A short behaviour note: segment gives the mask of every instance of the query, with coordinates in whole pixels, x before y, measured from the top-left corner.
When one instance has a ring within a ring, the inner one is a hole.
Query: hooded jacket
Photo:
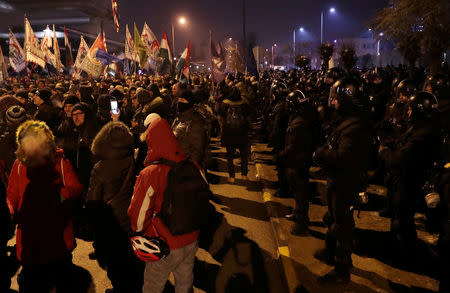
[[[187,159],[184,153],[173,133],[170,126],[166,120],[159,118],[152,122],[147,131],[146,142],[148,146],[148,152],[144,163],[146,167],[138,176],[130,206],[128,210],[128,214],[130,218],[133,231],[144,234],[145,236],[152,237],[158,236],[153,229],[153,225],[161,236],[167,243],[172,250],[184,247],[196,241],[199,235],[199,231],[179,236],[173,236],[158,217],[152,216],[161,210],[164,194],[166,187],[168,174],[171,167],[159,164],[151,164],[161,159],[166,159],[176,162],[180,162]]]
[[[87,206],[92,207],[92,212],[98,216],[97,211],[102,211],[105,206],[111,208],[113,217],[108,219],[115,222],[113,224],[107,220],[101,222],[106,225],[119,224],[123,231],[127,232],[131,232],[130,222],[127,214],[127,210],[130,203],[135,181],[135,165],[133,155],[134,151],[133,144],[133,137],[128,128],[122,122],[110,122],[103,127],[96,137],[92,145],[92,154],[99,160],[95,165],[92,170],[87,199]]]
[[[76,247],[72,223],[68,208],[65,204],[65,200],[72,200],[77,198],[81,195],[82,187],[69,161],[63,158],[63,151],[58,149],[54,165],[35,169],[28,168],[16,160],[11,171],[7,192],[7,201],[12,217],[18,225],[16,236],[17,254],[19,260],[25,265],[43,264],[61,260]]]

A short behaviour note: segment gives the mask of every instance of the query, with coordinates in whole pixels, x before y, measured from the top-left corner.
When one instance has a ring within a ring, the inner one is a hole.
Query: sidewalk
[[[424,256],[420,266],[404,268],[390,259],[389,254],[391,250],[387,240],[389,236],[390,220],[379,217],[377,211],[382,205],[385,189],[379,186],[370,186],[367,191],[372,209],[364,209],[360,214],[359,218],[355,216],[356,227],[355,232],[355,250],[353,256],[354,270],[353,268],[350,285],[342,286],[325,287],[317,284],[317,278],[327,273],[333,268],[312,257],[314,251],[323,247],[326,229],[322,224],[322,217],[328,208],[322,205],[319,198],[314,198],[310,207],[311,235],[306,237],[300,237],[292,236],[289,232],[293,223],[283,218],[294,206],[294,199],[282,199],[274,197],[275,191],[272,186],[277,180],[275,166],[269,164],[271,158],[269,149],[264,144],[257,144],[251,149],[256,161],[257,176],[265,185],[262,195],[270,216],[270,220],[278,248],[278,253],[282,263],[290,292],[437,292],[439,283],[436,279],[436,266],[432,259],[433,253],[429,248],[436,243],[438,235],[426,233],[423,223],[423,215],[416,215],[416,221],[419,239],[421,240],[420,255]],[[326,191],[326,181],[316,179],[317,191],[322,197]]]

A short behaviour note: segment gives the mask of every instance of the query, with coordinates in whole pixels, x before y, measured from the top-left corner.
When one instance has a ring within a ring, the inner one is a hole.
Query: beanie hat
[[[159,115],[155,113],[150,113],[152,114],[149,114],[146,118],[144,122],[144,126],[147,128],[152,122],[161,117]]]
[[[8,108],[5,115],[5,122],[9,125],[17,125],[23,123],[29,117],[27,117],[25,109],[17,105]]]
[[[88,104],[81,102],[83,103],[79,103],[74,106],[72,110],[72,113],[78,110],[83,112],[83,113],[87,114],[89,113],[89,109],[87,105]]]
[[[22,88],[23,89],[20,89],[17,91],[15,95],[18,97],[25,99],[28,99],[28,91]]]
[[[36,93],[39,97],[42,100],[46,103],[49,103],[52,95],[52,92],[47,88],[43,88],[45,89],[41,89],[37,91],[36,92]]]
[[[122,100],[123,100],[124,96],[123,91],[122,93],[119,89],[115,88],[114,88],[109,91],[109,95],[110,95],[119,101]]]
[[[63,104],[64,106],[68,104],[73,105],[74,105],[80,102],[80,101],[77,96],[73,95],[68,95],[64,100]]]
[[[149,92],[146,90],[142,88],[139,88],[136,93],[136,94],[139,104],[144,105],[150,103],[152,100],[152,98]]]

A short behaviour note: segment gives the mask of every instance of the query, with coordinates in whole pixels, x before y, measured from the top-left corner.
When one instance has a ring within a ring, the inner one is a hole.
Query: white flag
[[[25,55],[23,50],[21,46],[17,40],[15,36],[11,30],[9,30],[10,35],[9,44],[9,58],[11,66],[16,72],[20,72],[24,70],[26,66]]]
[[[0,45],[0,81],[3,81],[8,78],[8,75],[6,62],[4,58],[4,56]]]
[[[126,26],[126,30],[125,49],[125,58],[133,61],[138,62],[138,58],[134,48],[134,42],[130,32],[129,33],[128,23]]]
[[[141,37],[141,38],[143,42],[149,56],[153,58],[157,58],[159,55],[159,49],[160,45],[156,36],[149,27],[145,21]]]
[[[62,64],[60,54],[60,50],[56,34],[55,30],[55,26],[53,24],[53,46],[54,52],[52,62],[53,66],[57,69],[58,72],[63,69],[64,69],[64,65]]]
[[[89,48],[82,35],[81,37],[80,45],[79,47],[76,59],[74,65],[73,72],[72,74],[73,78],[78,79],[81,77],[81,72],[82,70],[80,68],[83,61],[88,53],[90,48]]]
[[[46,63],[45,58],[45,54],[41,49],[39,42],[39,41],[34,33],[30,24],[27,18],[25,18],[25,40],[24,44],[25,56],[25,60],[29,62],[32,62],[44,68]]]

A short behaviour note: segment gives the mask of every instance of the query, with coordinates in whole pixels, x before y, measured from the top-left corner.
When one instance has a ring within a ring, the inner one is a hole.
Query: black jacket
[[[91,176],[87,198],[87,205],[91,210],[90,214],[94,214],[94,221],[99,225],[119,225],[124,232],[131,232],[130,220],[127,214],[127,210],[131,200],[135,179],[135,170],[133,141],[133,137],[126,126],[119,122],[112,122],[105,125],[99,133],[93,143],[92,148],[92,152],[98,161],[93,168]]]
[[[250,128],[250,114],[249,105],[245,101],[241,99],[237,101],[232,101],[226,98],[220,106],[219,115],[220,119],[222,122],[222,143],[226,146],[238,147],[248,143],[248,136]],[[239,129],[232,129],[227,126],[227,114],[230,107],[240,107],[244,119],[246,120],[243,127]]]

